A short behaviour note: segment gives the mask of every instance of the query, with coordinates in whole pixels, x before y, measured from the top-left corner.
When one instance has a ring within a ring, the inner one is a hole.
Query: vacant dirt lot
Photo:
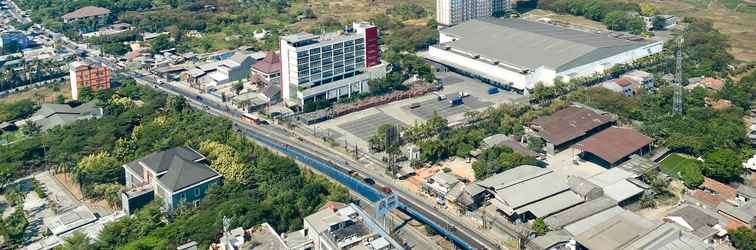
[[[34,101],[45,102],[49,103],[54,102],[56,97],[61,94],[65,96],[67,100],[71,100],[71,96],[70,85],[65,82],[61,82],[59,85],[51,84],[33,89],[26,90],[10,94],[10,95],[0,97],[0,102],[13,102],[24,99],[30,99]],[[53,87],[57,85],[57,88]]]
[[[667,0],[652,0],[651,2],[667,13],[685,17],[693,17],[709,19],[713,21],[716,27],[722,32],[730,37],[732,48],[730,52],[734,55],[736,59],[744,61],[756,61],[756,32],[753,32],[756,21],[756,1],[750,0],[677,0],[673,1]]]
[[[385,13],[385,10],[391,7],[404,3],[410,2],[405,0],[311,0],[306,3],[315,11],[318,16],[329,16],[341,20],[354,21],[368,19],[375,15]],[[430,12],[435,11],[435,0],[413,0],[411,2],[419,5],[424,7]]]

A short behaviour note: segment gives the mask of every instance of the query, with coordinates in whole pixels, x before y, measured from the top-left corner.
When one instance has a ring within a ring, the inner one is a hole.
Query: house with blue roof
[[[198,206],[201,200],[212,186],[219,185],[223,176],[208,166],[206,157],[193,149],[185,146],[181,146],[166,150],[152,153],[146,156],[123,165],[127,189],[121,193],[123,208],[128,214],[157,198],[162,200],[165,208],[169,211],[184,205],[191,206]]]

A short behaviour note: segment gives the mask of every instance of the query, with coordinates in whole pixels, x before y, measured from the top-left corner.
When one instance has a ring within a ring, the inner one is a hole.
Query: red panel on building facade
[[[378,44],[378,27],[372,27],[365,30],[365,54],[366,52],[365,59],[366,67],[371,67],[380,64],[380,50]]]

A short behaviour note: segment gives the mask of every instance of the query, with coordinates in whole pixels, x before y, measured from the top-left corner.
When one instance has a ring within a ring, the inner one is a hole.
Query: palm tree
[[[72,250],[89,249],[93,249],[94,245],[88,236],[78,231],[66,238],[65,237],[64,244],[58,249],[65,250]]]

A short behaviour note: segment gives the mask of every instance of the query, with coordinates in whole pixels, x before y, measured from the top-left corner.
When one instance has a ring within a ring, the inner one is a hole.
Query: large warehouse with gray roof
[[[553,84],[555,78],[560,77],[565,81],[578,77],[589,76],[618,64],[628,63],[640,58],[661,52],[663,45],[662,41],[629,40],[612,37],[609,33],[591,33],[566,28],[545,23],[516,19],[482,18],[468,21],[440,31],[439,44],[431,46],[425,58],[444,65],[455,71],[495,85],[512,87],[520,91],[532,90],[539,81],[548,86]]]

